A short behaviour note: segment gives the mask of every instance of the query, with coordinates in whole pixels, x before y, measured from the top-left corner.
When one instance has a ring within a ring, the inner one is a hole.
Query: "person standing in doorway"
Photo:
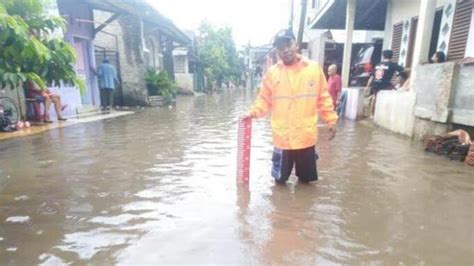
[[[335,124],[338,118],[333,106],[331,97],[328,91],[328,87],[324,73],[318,64],[298,54],[298,46],[295,41],[295,37],[291,30],[281,30],[274,39],[273,45],[279,57],[280,61],[269,69],[263,78],[260,92],[255,102],[243,119],[252,118],[261,118],[271,111],[274,151],[272,161],[272,175],[277,184],[285,184],[291,174],[293,167],[296,167],[296,175],[301,183],[307,183],[318,179],[316,163],[317,155],[315,151],[318,135],[318,124],[319,116],[328,124],[329,140],[334,139],[336,132]]]
[[[110,110],[110,108],[113,104],[113,92],[115,88],[115,84],[119,82],[117,77],[117,73],[115,67],[110,63],[108,59],[104,59],[102,63],[99,67],[97,73],[99,81],[99,86],[101,93],[101,104],[102,110]]]
[[[379,91],[384,90],[389,90],[393,89],[391,81],[395,73],[396,72],[401,73],[405,70],[403,67],[392,61],[393,54],[392,50],[384,50],[382,53],[382,62],[376,65],[375,69],[370,78],[365,89],[366,94],[370,94],[370,101],[369,105],[371,114],[373,116],[375,110],[376,98]]]
[[[328,67],[328,72],[329,80],[328,78],[329,93],[331,96],[333,103],[334,108],[338,107],[340,95],[342,90],[342,80],[340,76],[337,72],[338,71],[337,66],[338,65],[333,64]]]

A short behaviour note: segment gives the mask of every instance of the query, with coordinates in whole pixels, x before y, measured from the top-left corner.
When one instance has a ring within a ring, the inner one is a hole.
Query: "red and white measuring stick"
[[[249,181],[250,158],[251,142],[251,136],[252,118],[245,118],[243,119],[239,119],[238,126],[238,141],[237,164],[237,183],[248,183]]]

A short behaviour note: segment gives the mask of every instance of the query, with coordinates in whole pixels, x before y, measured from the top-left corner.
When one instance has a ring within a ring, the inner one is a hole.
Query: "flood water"
[[[474,183],[473,168],[423,151],[420,144],[377,128],[366,122],[340,122],[336,139],[330,143],[326,141],[322,127],[318,147],[320,181],[309,185],[299,184],[293,176],[287,186],[275,186],[270,176],[272,146],[269,120],[254,121],[250,181],[249,186],[237,185],[235,175],[236,168],[237,118],[249,106],[252,97],[247,93],[224,93],[219,95],[179,98],[177,108],[147,109],[132,115],[58,129],[24,138],[12,139],[0,142],[0,265],[58,265],[71,263],[75,265],[205,264],[300,265],[350,264],[431,265],[470,265],[474,263],[473,209]]]

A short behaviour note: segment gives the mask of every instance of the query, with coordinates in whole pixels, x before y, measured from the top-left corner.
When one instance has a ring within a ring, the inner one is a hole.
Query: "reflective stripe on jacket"
[[[273,143],[275,147],[282,149],[302,149],[315,145],[317,141],[318,130],[317,125],[320,114],[323,121],[330,125],[334,125],[338,118],[333,106],[332,99],[328,92],[328,86],[325,77],[321,68],[317,63],[299,55],[297,64],[287,66],[280,62],[270,68],[263,79],[259,94],[255,102],[250,111],[252,115],[257,118],[264,116],[271,111],[271,120],[273,135]]]

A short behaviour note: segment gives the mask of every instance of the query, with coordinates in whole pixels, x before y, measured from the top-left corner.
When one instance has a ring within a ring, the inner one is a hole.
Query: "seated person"
[[[49,91],[48,89],[42,90],[32,81],[28,81],[27,86],[27,92],[30,98],[32,95],[37,101],[44,104],[43,122],[48,123],[53,123],[49,118],[49,110],[52,102],[53,103],[59,121],[65,121],[68,119],[63,118],[61,112],[68,106],[62,106],[60,96]]]
[[[405,72],[400,72],[398,76],[395,79],[393,86],[395,90],[400,91],[408,91],[410,88],[410,80],[408,71],[403,71]]]
[[[41,103],[45,104],[44,103],[42,97],[37,97],[37,96],[39,92],[35,90],[28,88],[31,86],[29,82],[25,84],[24,91],[26,98],[33,99],[34,101],[30,104],[32,104],[34,116],[33,119],[35,121],[42,122],[43,118],[41,114]]]

